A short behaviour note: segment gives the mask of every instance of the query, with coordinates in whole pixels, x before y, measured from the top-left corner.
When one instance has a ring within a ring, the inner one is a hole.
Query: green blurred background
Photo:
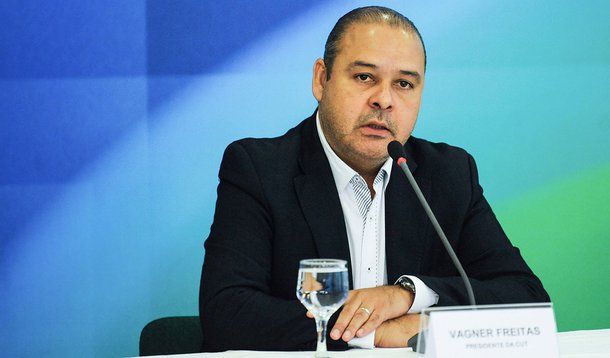
[[[610,269],[608,242],[608,207],[610,203],[610,165],[583,172],[547,185],[503,204],[498,207],[497,213],[507,233],[522,250],[526,259],[534,271],[540,276],[553,301],[559,331],[583,329],[608,328],[610,320],[610,306],[608,302]]]

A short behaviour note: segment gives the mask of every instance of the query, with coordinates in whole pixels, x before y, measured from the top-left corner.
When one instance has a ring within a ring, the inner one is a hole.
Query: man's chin
[[[389,156],[388,152],[387,151],[387,145],[384,146],[380,148],[376,148],[373,150],[370,149],[361,151],[359,153],[363,161],[382,163],[386,161]]]
[[[372,143],[366,143],[369,144],[362,147],[361,153],[367,157],[372,158],[385,158],[388,156],[387,147],[390,142],[394,140],[394,138],[390,137],[389,138],[385,138],[377,140]]]

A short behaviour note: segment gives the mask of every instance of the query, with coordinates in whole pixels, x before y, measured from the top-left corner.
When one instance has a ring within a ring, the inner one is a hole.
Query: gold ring
[[[360,307],[359,309],[365,311],[369,316],[371,315],[371,311],[368,309],[364,307]]]

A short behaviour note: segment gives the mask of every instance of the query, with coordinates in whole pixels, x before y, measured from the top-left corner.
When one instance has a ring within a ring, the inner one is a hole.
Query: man
[[[410,167],[471,280],[477,302],[481,304],[544,301],[550,300],[542,285],[507,239],[482,193],[473,158],[463,150],[443,144],[434,144],[411,136],[418,114],[424,85],[426,58],[423,42],[415,26],[401,14],[383,7],[368,7],[354,10],[342,17],[332,30],[327,41],[324,58],[315,61],[313,73],[313,93],[319,104],[317,112],[281,137],[270,139],[245,139],[233,143],[227,148],[221,166],[215,217],[208,240],[201,282],[200,313],[204,336],[203,349],[211,351],[234,349],[273,350],[309,350],[316,346],[315,324],[295,295],[299,259],[320,257],[344,259],[349,262],[351,291],[341,310],[333,315],[329,323],[329,349],[346,349],[353,346],[404,347],[418,329],[420,309],[434,305],[456,305],[469,303],[462,282],[405,177],[388,157],[387,144],[395,139],[403,143],[410,161]]]

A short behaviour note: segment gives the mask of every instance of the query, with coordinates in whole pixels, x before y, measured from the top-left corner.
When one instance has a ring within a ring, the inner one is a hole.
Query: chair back
[[[143,329],[140,336],[139,349],[140,356],[180,354],[200,352],[202,343],[202,333],[199,316],[175,316],[156,319],[147,324]]]

